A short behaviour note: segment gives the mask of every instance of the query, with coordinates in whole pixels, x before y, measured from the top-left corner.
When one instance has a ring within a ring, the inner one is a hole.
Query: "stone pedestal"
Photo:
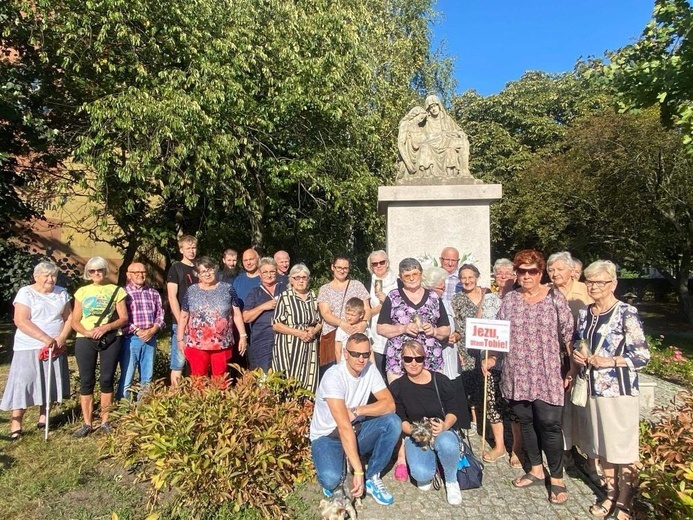
[[[386,247],[393,271],[397,272],[397,265],[403,258],[410,257],[420,258],[426,255],[438,262],[442,249],[448,245],[459,249],[461,259],[470,254],[481,273],[480,285],[488,287],[490,282],[490,204],[502,198],[502,184],[484,184],[474,180],[466,184],[380,186],[378,192],[378,212],[386,215],[387,222],[386,235]]]

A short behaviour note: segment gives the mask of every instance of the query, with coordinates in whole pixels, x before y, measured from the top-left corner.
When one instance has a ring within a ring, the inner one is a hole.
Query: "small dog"
[[[360,504],[360,499],[354,499],[349,492],[345,491],[345,487],[341,486],[334,490],[331,498],[321,500],[320,504],[321,514],[321,518],[325,520],[344,520],[348,518],[354,520],[358,518],[355,506],[355,502],[358,508]]]
[[[418,446],[425,450],[433,448],[435,439],[433,435],[432,426],[432,421],[439,421],[435,418],[431,419],[424,417],[422,421],[417,421],[412,423],[412,428],[411,437]]]

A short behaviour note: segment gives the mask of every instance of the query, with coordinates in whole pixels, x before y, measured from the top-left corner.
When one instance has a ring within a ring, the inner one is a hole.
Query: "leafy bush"
[[[677,404],[666,409],[666,418],[657,424],[642,422],[640,430],[641,469],[639,473],[640,481],[635,493],[635,499],[642,505],[638,510],[644,512],[646,518],[659,519],[686,519],[693,518],[693,395],[689,392],[681,392]]]
[[[149,480],[153,486],[151,493],[155,506],[161,499],[163,491],[172,489],[173,511],[200,519],[228,506],[236,513],[252,507],[268,518],[288,517],[287,497],[296,483],[313,477],[309,442],[307,436],[312,409],[311,393],[304,389],[294,380],[287,380],[278,373],[271,372],[265,376],[261,371],[243,371],[234,387],[207,378],[185,379],[177,391],[171,391],[157,381],[142,403],[125,411],[114,414],[116,433],[106,440],[106,449],[116,461],[133,469],[138,478]]]
[[[689,387],[693,387],[693,361],[685,356],[679,349],[674,346],[663,346],[664,335],[657,338],[647,336],[648,342],[650,346],[651,358],[649,362],[643,370],[646,373],[654,375]]]

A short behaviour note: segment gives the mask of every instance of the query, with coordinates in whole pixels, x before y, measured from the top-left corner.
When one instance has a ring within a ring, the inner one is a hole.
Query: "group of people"
[[[405,482],[411,477],[422,492],[428,490],[440,464],[449,504],[462,503],[455,473],[460,452],[460,429],[476,428],[478,422],[489,421],[494,443],[481,457],[490,464],[510,455],[509,464],[527,471],[512,482],[517,489],[545,483],[542,450],[548,463],[549,501],[560,505],[569,499],[563,480],[564,454],[574,446],[588,456],[595,477],[603,480],[607,498],[590,509],[593,516],[628,518],[634,465],[638,456],[638,370],[648,362],[649,352],[636,309],[615,299],[616,269],[610,261],[593,262],[584,272],[585,282],[581,282],[581,265],[566,251],[545,258],[535,250],[519,251],[512,260],[500,259],[493,266],[494,284],[490,289],[479,286],[480,270],[472,264],[459,265],[459,251],[447,246],[441,253],[438,267],[424,267],[414,257],[402,260],[395,275],[385,251],[374,251],[368,256],[369,286],[350,278],[350,259],[338,254],[331,261],[332,279],[316,292],[310,289],[310,271],[304,263],[292,265],[285,250],[263,258],[253,249],[244,250],[238,271],[236,250],[225,250],[221,267],[209,257],[197,257],[197,240],[188,235],[179,238],[180,262],[173,263],[165,283],[173,323],[171,338],[171,383],[176,388],[187,362],[192,376],[226,377],[230,361],[247,355],[248,367],[282,371],[316,393],[310,436],[318,479],[328,496],[343,485],[349,461],[353,494],[369,493],[382,505],[394,502],[379,475],[395,455],[394,478]],[[59,401],[70,392],[64,343],[73,330],[76,334],[75,352],[80,378],[80,400],[84,423],[73,435],[83,437],[94,431],[93,406],[96,368],[99,363],[101,431],[108,433],[117,365],[122,365],[116,398],[133,397],[134,371],[139,371],[140,393],[151,380],[158,332],[165,326],[161,295],[147,284],[145,266],[137,261],[127,267],[127,285],[123,288],[108,282],[109,265],[102,257],[93,257],[85,264],[84,279],[90,283],[75,291],[73,303],[66,290],[56,286],[57,266],[47,261],[36,266],[33,285],[21,288],[15,299],[15,352],[0,408],[12,411],[10,438],[21,438],[23,412],[30,406],[40,406],[39,428],[45,421],[47,369],[51,363],[50,400]],[[466,318],[508,319],[512,330],[509,351],[481,353],[465,348]],[[566,396],[578,374],[590,381],[587,407],[572,406]],[[509,451],[504,444],[504,419],[512,425],[513,445]],[[426,444],[414,433],[427,425],[434,441]],[[337,362],[325,363],[324,352],[329,352]],[[370,455],[366,468],[362,464],[362,455]],[[541,283],[546,271],[551,283]]]

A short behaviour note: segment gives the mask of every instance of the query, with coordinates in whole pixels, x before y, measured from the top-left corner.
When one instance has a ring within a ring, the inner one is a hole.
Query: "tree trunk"
[[[693,300],[689,290],[688,282],[691,269],[691,255],[690,250],[685,252],[682,256],[679,272],[677,274],[677,290],[679,298],[680,307],[687,319],[688,323],[693,324]]]
[[[126,276],[127,268],[134,260],[140,245],[140,241],[133,237],[129,240],[127,248],[125,250],[123,257],[123,262],[119,270],[118,279],[118,283],[122,288],[127,282],[127,278]]]

